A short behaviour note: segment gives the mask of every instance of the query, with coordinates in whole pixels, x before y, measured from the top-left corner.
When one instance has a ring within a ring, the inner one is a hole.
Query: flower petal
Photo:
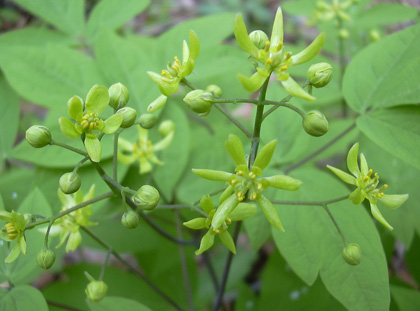
[[[249,37],[242,15],[243,14],[237,14],[235,18],[234,27],[234,33],[237,41],[241,48],[252,56],[256,58],[257,58],[258,54],[258,48],[254,45]]]
[[[214,208],[213,202],[210,196],[208,195],[204,195],[200,201],[200,206],[203,211],[204,211],[208,214],[210,214],[210,213]]]
[[[277,144],[277,139],[275,139],[266,144],[260,151],[257,156],[254,162],[253,166],[257,166],[258,167],[263,171],[269,164],[272,158],[275,149]]]
[[[237,194],[232,194],[231,196],[224,201],[223,202],[217,209],[212,220],[212,229],[215,230],[219,229],[219,228],[225,221],[227,217],[229,217],[230,213],[236,208],[239,203],[239,201],[236,195]]]
[[[80,135],[81,134],[77,132],[74,123],[69,119],[64,117],[60,117],[62,118],[59,118],[59,123],[61,132],[66,136],[73,139],[78,138]]]
[[[369,170],[367,162],[365,157],[363,153],[361,153],[360,156],[360,167],[362,176],[366,176],[367,175]]]
[[[354,177],[347,173],[341,170],[331,166],[327,165],[327,169],[328,168],[343,181],[349,184],[355,185],[356,184],[355,181],[356,181],[355,177]]]
[[[189,33],[190,54],[190,56],[193,60],[197,59],[198,56],[200,51],[200,42],[196,33],[192,30],[190,30]]]
[[[74,96],[67,101],[68,111],[68,115],[74,120],[79,122],[82,120],[83,112],[83,100],[78,96]]]
[[[224,231],[219,234],[219,237],[223,244],[234,254],[236,254],[236,251],[235,244],[229,232],[228,231]]]
[[[206,218],[200,217],[201,218],[196,218],[191,220],[187,222],[184,222],[183,225],[191,229],[195,230],[199,230],[205,228]]]
[[[168,97],[164,95],[161,95],[151,103],[149,105],[147,108],[147,111],[150,112],[154,112],[162,108],[163,108],[167,101],[167,99]]]
[[[79,231],[77,230],[70,233],[66,246],[66,252],[75,251],[80,244],[82,240],[82,237]]]
[[[208,180],[217,181],[229,182],[233,174],[231,173],[226,172],[222,171],[205,169],[192,169],[192,172],[198,176]]]
[[[227,141],[225,143],[225,147],[227,151],[236,164],[237,165],[247,165],[245,154],[242,142],[241,141],[236,135],[232,134],[230,134]]]
[[[237,76],[240,82],[244,88],[248,91],[253,92],[257,90],[263,85],[269,74],[265,75],[264,76],[264,71],[261,70],[256,72],[250,77],[249,78],[241,74],[238,74]]]
[[[355,177],[359,177],[361,173],[359,168],[357,160],[359,147],[359,143],[355,143],[351,148],[348,153],[347,160],[347,165],[349,170]]]
[[[255,215],[257,211],[257,209],[255,205],[250,203],[242,203],[242,202],[238,204],[238,206],[230,213],[229,218],[233,221],[240,221],[251,218],[251,217]]]
[[[278,7],[277,10],[273,25],[272,32],[270,40],[270,45],[276,47],[277,47],[280,42],[283,42],[283,34],[284,36],[283,27],[283,16],[281,7]]]
[[[94,85],[90,90],[88,94],[87,94],[85,106],[85,111],[90,112],[94,112],[98,114],[105,110],[105,109],[108,105],[110,100],[109,95],[108,89],[106,87],[98,85]]]
[[[271,202],[271,201],[264,197],[264,196],[260,196],[262,197],[256,201],[263,212],[266,218],[273,227],[279,230],[284,232],[285,231],[283,227],[279,216],[275,208]]]
[[[106,134],[111,134],[117,131],[120,127],[123,120],[123,118],[122,114],[114,114],[108,118],[104,123],[105,125],[103,129],[101,130]]]
[[[381,198],[377,199],[387,207],[391,209],[395,209],[399,207],[403,204],[405,203],[409,196],[408,194],[405,194],[401,195],[383,195]]]
[[[391,230],[393,230],[393,228],[385,219],[380,212],[376,204],[370,204],[371,208],[371,213],[375,219],[388,229]]]
[[[314,97],[305,91],[294,79],[289,76],[290,77],[286,80],[281,82],[285,90],[291,95],[297,97],[302,98],[309,101],[314,101],[316,97]]]
[[[325,34],[321,32],[314,40],[311,44],[298,54],[292,56],[291,58],[293,62],[293,66],[301,64],[309,61],[317,55],[321,49],[325,41]]]
[[[269,186],[274,188],[286,190],[293,191],[299,190],[302,183],[303,182],[299,180],[286,175],[277,175],[265,178],[269,183]]]
[[[87,135],[84,142],[85,146],[86,149],[90,157],[93,162],[100,162],[101,154],[101,144],[99,140],[95,137],[91,137],[88,135]]]
[[[6,263],[10,263],[17,259],[21,252],[21,249],[18,243],[12,248],[12,249],[10,253],[7,258],[6,258],[4,262]]]
[[[214,235],[209,232],[211,231],[208,231],[203,237],[201,240],[200,246],[198,250],[194,253],[197,255],[198,255],[202,254],[205,251],[209,249],[214,243]]]

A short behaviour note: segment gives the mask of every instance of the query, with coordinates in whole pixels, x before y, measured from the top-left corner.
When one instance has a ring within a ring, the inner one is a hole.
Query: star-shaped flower
[[[409,194],[397,195],[385,195],[382,191],[388,188],[387,183],[378,188],[379,182],[379,176],[376,172],[372,178],[373,170],[368,168],[368,165],[365,157],[361,152],[360,157],[360,169],[358,162],[358,155],[359,143],[355,143],[350,149],[347,158],[347,166],[352,175],[345,172],[334,167],[327,165],[327,167],[343,181],[349,184],[355,185],[357,188],[349,195],[349,199],[355,204],[360,204],[366,199],[370,201],[371,212],[374,218],[376,219],[389,230],[393,230],[393,227],[384,219],[377,206],[378,201],[382,203],[388,208],[393,209],[400,207],[408,198]]]
[[[16,240],[17,242],[6,259],[5,258],[5,263],[10,263],[17,259],[20,253],[26,255],[26,242],[24,234],[25,229],[25,225],[30,221],[30,215],[17,213],[13,210],[12,212],[0,211],[0,219],[6,222],[0,233],[1,238],[6,241],[12,241]]]
[[[298,65],[309,61],[318,54],[324,44],[325,36],[322,32],[307,48],[295,55],[290,52],[285,52],[283,41],[283,17],[281,8],[279,7],[276,14],[274,22],[270,41],[266,41],[263,47],[256,46],[252,41],[248,33],[243,19],[241,14],[237,15],[235,20],[234,29],[235,36],[241,48],[251,56],[258,64],[257,71],[249,78],[241,74],[237,75],[240,81],[246,90],[253,92],[259,89],[272,72],[277,75],[277,79],[281,82],[286,91],[291,95],[312,101],[316,99],[302,89],[296,81],[286,72],[289,67]]]

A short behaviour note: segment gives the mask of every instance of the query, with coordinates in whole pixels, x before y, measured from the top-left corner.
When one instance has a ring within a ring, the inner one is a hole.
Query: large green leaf
[[[49,309],[46,301],[44,297],[40,291],[35,288],[31,286],[25,285],[15,287],[5,295],[0,298],[0,310],[15,311],[35,311],[33,310],[42,311],[48,311]]]
[[[381,110],[360,116],[357,120],[357,126],[367,137],[393,155],[397,157],[419,169],[420,169],[419,145],[420,137],[420,106],[416,105],[402,106],[389,109]]]
[[[40,17],[60,30],[71,35],[76,36],[81,35],[84,29],[84,0],[70,0],[72,1],[64,0],[12,0],[35,15]]]
[[[150,0],[126,0],[123,4],[118,0],[102,0],[95,6],[90,14],[87,26],[87,34],[90,39],[94,39],[98,31],[105,29],[114,30],[124,25],[128,21],[143,11],[149,4]]]
[[[18,98],[16,94],[10,87],[7,83],[2,75],[0,77],[0,92],[1,96],[0,101],[0,164],[3,159],[7,157],[9,152],[11,149],[15,140],[18,128],[19,122],[19,102]]]
[[[256,214],[252,218],[248,219],[243,222],[249,239],[253,250],[257,252],[260,248],[267,240],[271,235],[271,230],[270,225],[259,207]]]
[[[359,266],[349,266],[342,257],[343,243],[332,222],[321,206],[293,206],[281,205],[277,208],[285,228],[286,232],[283,233],[273,229],[273,237],[278,248],[293,270],[308,284],[313,284],[319,273],[328,291],[349,310],[386,310],[389,305],[388,271],[384,254],[380,239],[370,216],[362,206],[355,206],[348,200],[344,202],[334,203],[329,206],[331,211],[349,243],[356,243],[360,245],[363,256]],[[301,189],[295,193],[289,193],[285,191],[278,191],[277,198],[281,200],[291,200],[316,201],[327,200],[344,195],[349,192],[337,179],[319,171],[304,169],[296,172],[296,177],[303,181]]]
[[[88,300],[88,304],[91,311],[114,311],[118,310],[133,311],[150,311],[152,310],[137,301],[121,297],[112,297],[108,296],[98,303],[94,303]]]
[[[394,106],[400,104],[405,104],[418,103],[420,100],[420,90],[418,86],[420,83],[420,77],[418,73],[420,70],[420,59],[417,52],[420,48],[420,25],[416,25],[391,35],[369,46],[356,55],[347,68],[344,76],[343,87],[344,96],[349,106],[355,110],[362,113],[369,108],[386,107]]]
[[[355,23],[355,27],[366,28],[372,28],[377,27],[380,25],[395,23],[400,23],[414,19],[415,19],[418,14],[418,9],[396,3],[382,3],[376,5],[372,7],[368,10],[358,15]]]
[[[169,147],[159,152],[158,157],[164,163],[163,166],[156,166],[153,172],[154,179],[159,188],[167,199],[171,201],[174,194],[174,190],[183,174],[188,161],[190,146],[190,131],[188,119],[186,117],[184,111],[179,108],[175,102],[171,102],[166,108],[164,112],[161,116],[161,121],[170,120],[174,122],[175,126],[175,133],[174,138]]]
[[[78,95],[83,97],[94,84],[102,84],[103,79],[99,73],[96,64],[89,57],[78,51],[72,50],[63,46],[55,45],[49,45],[45,47],[24,47],[18,46],[16,47],[4,48],[0,56],[0,65],[5,74],[8,81],[15,90],[24,98],[46,107],[53,108],[57,105],[65,105],[68,99],[74,95]]]
[[[391,293],[393,298],[400,309],[400,310],[409,311],[416,311],[420,309],[420,295],[419,291],[412,289],[396,286],[391,286]]]

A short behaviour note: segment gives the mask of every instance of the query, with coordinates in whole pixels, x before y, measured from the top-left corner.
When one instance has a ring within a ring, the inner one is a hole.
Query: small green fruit
[[[329,125],[327,120],[324,115],[320,112],[315,110],[307,113],[303,120],[303,126],[305,131],[312,136],[318,137],[323,135],[327,133]]]
[[[105,297],[107,293],[108,287],[105,282],[101,281],[97,281],[93,280],[87,286],[85,290],[88,299],[95,303],[100,301]]]
[[[79,190],[81,185],[81,179],[80,177],[77,173],[71,172],[67,173],[66,173],[61,176],[59,182],[59,186],[62,192],[66,194],[71,194]]]
[[[121,114],[123,118],[123,120],[120,126],[122,128],[128,128],[132,126],[136,120],[137,116],[137,111],[134,109],[129,107],[125,107],[120,109],[115,113]]]
[[[149,113],[145,113],[140,116],[139,121],[140,126],[144,128],[145,129],[150,129],[154,127],[157,121],[157,117],[154,115]]]
[[[147,210],[151,210],[155,208],[157,205],[160,199],[160,197],[159,193],[156,188],[153,187],[149,185],[143,185],[137,192],[133,199],[136,205],[143,209]]]
[[[45,270],[49,269],[53,264],[55,260],[56,257],[54,252],[52,250],[48,249],[44,249],[44,250],[39,251],[37,255],[37,262],[39,266],[40,267]]]
[[[137,227],[139,223],[139,217],[137,213],[133,211],[129,211],[129,212],[124,213],[121,219],[121,222],[124,227],[128,229],[133,229]]]
[[[260,30],[254,30],[256,31],[252,31],[249,35],[249,37],[254,45],[259,49],[264,49],[266,45],[266,42],[270,41],[266,33]]]
[[[46,127],[38,125],[34,125],[29,128],[26,132],[26,139],[30,145],[36,148],[41,148],[46,146],[50,144],[52,140],[52,138],[50,130]]]
[[[331,65],[327,63],[318,63],[313,65],[308,69],[307,74],[309,80],[311,84],[312,85],[317,88],[320,88],[325,86],[331,81],[332,77],[333,69]]]
[[[128,89],[124,85],[120,83],[117,83],[112,85],[109,89],[109,93],[110,101],[109,105],[113,108],[117,110],[122,108],[126,106],[126,105],[129,100],[129,94]]]
[[[351,265],[359,265],[361,261],[362,255],[361,250],[358,244],[354,243],[350,244],[348,244],[343,250],[343,257],[346,262]]]
[[[214,97],[213,93],[204,91],[205,90],[194,90],[190,92],[183,99],[186,104],[188,108],[197,113],[204,113],[209,112],[214,102]]]

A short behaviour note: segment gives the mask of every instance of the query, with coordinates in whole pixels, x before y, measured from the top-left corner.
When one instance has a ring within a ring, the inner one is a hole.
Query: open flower
[[[371,212],[374,218],[376,219],[389,230],[393,230],[393,227],[384,219],[377,206],[378,201],[382,203],[388,208],[393,209],[400,207],[408,198],[409,194],[397,195],[385,195],[382,191],[388,188],[387,183],[378,188],[379,182],[379,176],[376,172],[372,178],[373,170],[368,168],[368,165],[365,157],[361,152],[360,157],[360,168],[357,160],[358,156],[359,143],[355,143],[350,149],[347,158],[347,166],[352,175],[328,165],[326,166],[343,181],[349,184],[355,185],[357,188],[349,195],[349,199],[355,204],[360,204],[366,199],[370,201]]]
[[[195,253],[198,255],[209,249],[214,243],[214,237],[218,235],[223,244],[233,253],[235,254],[236,250],[234,242],[228,230],[228,225],[234,221],[241,221],[250,218],[256,213],[256,209],[255,205],[248,203],[240,203],[236,208],[223,223],[219,229],[213,230],[211,226],[213,218],[217,210],[214,207],[212,200],[209,196],[203,196],[200,202],[200,205],[207,217],[202,217],[196,218],[184,223],[185,226],[191,229],[198,230],[206,228],[208,231],[203,237],[200,244],[200,248]]]
[[[235,209],[239,203],[246,199],[257,202],[270,224],[280,231],[285,231],[276,210],[270,200],[265,197],[262,192],[269,187],[292,191],[299,190],[302,181],[283,175],[277,175],[269,177],[262,177],[263,171],[269,164],[273,155],[278,140],[273,140],[265,145],[258,154],[250,170],[249,171],[242,143],[236,135],[231,134],[225,143],[225,147],[236,164],[235,174],[222,171],[203,169],[193,169],[194,174],[206,179],[216,181],[222,181],[230,183],[223,194],[224,199],[216,211],[212,220],[211,226],[214,231],[218,230]]]
[[[92,212],[89,204],[60,218],[55,221],[50,230],[50,236],[60,236],[60,241],[56,248],[58,248],[66,242],[66,252],[75,251],[82,241],[81,233],[79,232],[80,226],[93,226],[97,224],[92,222],[88,219]],[[65,195],[59,188],[58,195],[63,206],[61,212],[94,198],[95,185],[93,184],[87,194],[83,195],[81,189],[72,195]],[[46,228],[43,228],[39,230],[46,233]]]
[[[107,87],[96,85],[92,87],[87,95],[85,104],[79,96],[73,96],[68,102],[68,114],[72,120],[62,117],[59,120],[60,128],[63,134],[73,139],[77,138],[84,133],[85,135],[84,143],[87,151],[92,161],[99,162],[101,154],[101,143],[97,137],[100,132],[107,134],[112,134],[118,130],[123,120],[123,116],[120,114],[114,114],[106,120],[104,121],[98,116],[102,113],[108,105],[110,100]]]
[[[279,7],[276,14],[274,22],[270,41],[266,41],[263,47],[255,45],[248,34],[242,15],[238,14],[235,19],[234,30],[235,36],[241,48],[246,52],[250,54],[253,60],[255,60],[258,66],[255,73],[250,78],[238,73],[238,78],[245,89],[251,92],[258,90],[271,73],[274,73],[285,89],[290,95],[313,101],[315,98],[302,89],[295,80],[292,79],[287,71],[289,67],[298,65],[309,61],[318,54],[324,44],[325,36],[322,32],[307,48],[295,55],[290,52],[284,52],[283,35],[283,17],[281,8]]]
[[[137,126],[139,139],[138,142],[132,143],[124,139],[120,138],[118,142],[121,152],[118,153],[118,161],[124,164],[129,165],[136,161],[138,161],[140,165],[140,174],[146,174],[152,170],[152,163],[159,165],[164,165],[156,156],[154,152],[165,149],[169,146],[173,139],[175,131],[175,126],[172,121],[166,120],[160,124],[159,131],[163,137],[160,141],[154,144],[148,139],[148,131],[140,126]]]
[[[1,238],[6,241],[12,241],[16,240],[17,242],[12,249],[10,253],[6,259],[5,258],[5,263],[10,263],[17,259],[20,253],[26,255],[26,242],[24,234],[25,229],[25,225],[30,221],[30,214],[21,214],[17,213],[13,210],[12,212],[0,211],[0,219],[6,222],[0,233]]]
[[[163,69],[160,75],[154,72],[149,71],[148,74],[152,80],[156,83],[159,88],[160,92],[164,95],[168,97],[178,91],[180,82],[186,77],[190,75],[193,71],[194,67],[194,62],[198,56],[200,49],[200,43],[198,37],[194,31],[190,30],[189,35],[190,49],[184,39],[183,44],[183,49],[182,62],[175,56],[173,62],[168,62],[167,69]]]

